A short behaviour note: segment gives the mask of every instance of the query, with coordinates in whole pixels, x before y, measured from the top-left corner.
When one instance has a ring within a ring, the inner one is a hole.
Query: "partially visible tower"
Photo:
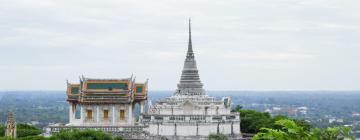
[[[12,112],[9,112],[8,115],[7,119],[6,126],[5,136],[8,137],[12,138],[16,138],[16,124],[14,116]]]

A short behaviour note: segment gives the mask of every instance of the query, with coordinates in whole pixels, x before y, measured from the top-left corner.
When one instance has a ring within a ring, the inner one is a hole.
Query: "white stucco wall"
[[[203,125],[199,125],[199,135],[204,136],[208,136],[210,134],[216,134],[217,132],[217,124],[201,124]]]
[[[196,136],[196,130],[197,132],[196,128],[197,129],[196,125],[192,125],[184,124],[185,125],[178,124],[177,127],[177,136],[187,136],[191,135]]]
[[[74,119],[67,125],[80,126],[78,125],[93,126],[103,126],[122,125],[133,125],[133,123],[134,118],[130,119],[132,122],[129,122],[129,117],[131,112],[129,110],[129,105],[125,104],[125,105],[114,104],[116,105],[110,104],[108,105],[80,105],[77,107],[81,107],[80,116],[82,117],[79,119]],[[92,111],[92,115],[93,119],[91,120],[86,120],[87,114],[86,110],[88,110],[89,109],[93,110]],[[120,120],[120,110],[125,110],[125,118],[124,120]],[[104,120],[104,110],[108,110],[108,120]]]
[[[166,136],[171,136],[175,134],[175,129],[174,125],[159,125],[159,131],[160,133],[158,134]]]
[[[158,131],[157,124],[149,124],[149,126],[148,131],[149,131],[151,135],[157,135],[170,136],[174,136],[175,134],[175,126],[172,122],[168,124],[159,124],[159,133]],[[194,124],[184,123],[183,124],[179,123],[176,127],[176,132],[177,136],[196,136],[197,134],[197,127],[195,123]],[[217,132],[217,123],[209,123],[205,124],[205,123],[200,124],[199,122],[198,127],[198,135],[201,136],[207,136],[210,134],[216,134]],[[231,134],[231,123],[221,123],[219,126],[219,132],[223,134]],[[233,132],[234,134],[238,134],[240,133],[239,128],[240,130],[240,127],[238,123],[234,123],[233,128]]]

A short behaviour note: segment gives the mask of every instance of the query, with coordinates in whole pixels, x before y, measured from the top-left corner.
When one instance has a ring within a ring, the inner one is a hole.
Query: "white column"
[[[112,125],[115,125],[115,105],[112,105]]]
[[[141,101],[140,104],[140,113],[144,113],[144,107],[145,101]]]
[[[72,124],[73,122],[73,103],[69,103],[69,124]]]
[[[97,112],[96,121],[99,125],[100,121],[100,114],[99,105],[97,105],[96,108],[97,111],[95,112]]]
[[[81,104],[79,107],[80,107],[80,123],[83,124],[84,124],[85,116],[84,108]]]
[[[132,111],[132,104],[127,105],[129,106],[128,113],[128,122],[131,126],[133,124],[132,121],[133,119],[132,114],[133,116]]]
[[[76,113],[78,105],[77,104],[73,104],[72,113],[72,120],[75,124],[76,122],[75,123],[76,120]]]

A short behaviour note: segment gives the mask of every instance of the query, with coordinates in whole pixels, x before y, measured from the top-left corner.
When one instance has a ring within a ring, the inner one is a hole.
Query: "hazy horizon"
[[[335,1],[319,0],[276,0],[256,1],[252,0],[208,1],[203,0],[197,1],[186,0],[182,1],[148,1],[144,0],[136,1],[126,0],[122,1],[110,0],[105,2],[96,0],[80,1],[64,0],[60,1],[22,0],[2,0],[0,6],[0,71],[2,79],[0,83],[0,91],[15,90],[66,90],[66,79],[74,83],[79,82],[78,77],[82,75],[92,78],[126,78],[134,74],[139,82],[145,81],[149,77],[149,89],[154,91],[159,90],[175,90],[180,77],[187,47],[188,36],[187,23],[188,17],[192,18],[193,45],[201,79],[205,89],[209,91],[215,90],[226,91],[230,90],[277,91],[305,91],[356,91],[360,90],[360,58],[359,51],[360,22],[359,7],[360,1],[354,0]]]
[[[218,92],[237,93],[241,92],[256,93],[277,93],[275,92],[284,93],[293,93],[297,94],[298,93],[302,93],[306,94],[309,93],[314,94],[312,93],[319,94],[324,94],[331,93],[329,94],[336,93],[359,93],[360,95],[360,90],[206,90],[207,94],[217,93]],[[66,93],[66,90],[0,90],[0,94],[3,93],[18,93],[25,92],[23,93],[30,92],[35,94],[48,93],[62,93],[60,94]],[[149,93],[159,92],[164,93],[171,93],[171,94],[176,91],[174,90],[149,90]]]

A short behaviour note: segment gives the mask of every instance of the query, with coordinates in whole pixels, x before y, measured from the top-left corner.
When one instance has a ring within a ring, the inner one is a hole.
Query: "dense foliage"
[[[243,133],[252,133],[257,134],[252,138],[255,140],[336,140],[351,139],[355,139],[350,134],[350,128],[346,127],[330,127],[322,129],[318,128],[313,128],[310,124],[303,120],[297,120],[291,119],[285,116],[277,116],[271,117],[269,113],[259,112],[252,110],[241,110],[241,107],[237,106],[232,110],[240,112],[241,118],[241,129]]]
[[[42,132],[41,130],[33,126],[32,126],[25,124],[17,124],[17,136],[18,138],[31,136],[35,136],[41,134]]]
[[[55,134],[49,138],[47,139],[52,140],[123,140],[123,138],[119,136],[117,137],[113,137],[109,134],[101,131],[93,130],[64,130],[60,132]]]
[[[297,125],[293,120],[286,119],[275,121],[275,125],[277,125],[281,127],[277,129],[269,128],[261,128],[261,131],[254,136],[252,140],[339,140],[350,139],[354,139],[350,134],[350,128],[344,127],[337,127],[322,129],[316,128],[307,130],[301,126]]]
[[[41,134],[42,132],[41,130],[33,126],[32,126],[25,124],[17,124],[17,136],[18,138],[30,136],[35,136]],[[4,137],[5,133],[5,131],[6,127],[4,125],[0,125],[0,137]]]
[[[240,111],[241,123],[241,131],[244,133],[254,133],[254,134],[260,131],[261,128],[276,128],[280,127],[276,125],[275,122],[282,119],[289,119],[288,117],[279,115],[277,116],[271,117],[269,113],[263,112],[259,112],[252,110],[233,110],[236,111]],[[309,130],[311,125],[303,120],[294,120],[297,125],[301,126],[305,129]]]
[[[51,137],[50,136],[50,140],[85,140],[112,140],[112,136],[106,133],[100,132],[102,131],[88,130],[83,131],[75,130],[68,130],[66,131],[62,131],[58,133],[57,133]]]
[[[5,135],[5,131],[6,127],[4,125],[0,125],[0,137],[3,137]]]
[[[227,136],[226,136],[222,134],[210,134],[208,139],[211,140],[228,140]]]
[[[113,137],[109,134],[101,131],[91,130],[64,130],[60,132],[59,132],[48,138],[42,137],[44,136],[34,135],[23,137],[19,137],[15,140],[123,140],[123,138],[118,136],[119,137]],[[3,137],[0,137],[0,140],[14,140],[12,139],[7,138]],[[29,129],[32,130],[32,128]]]

